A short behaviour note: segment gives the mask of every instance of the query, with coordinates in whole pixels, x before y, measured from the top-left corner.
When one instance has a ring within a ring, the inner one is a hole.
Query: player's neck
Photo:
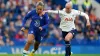
[[[65,12],[69,14],[72,12],[70,11],[71,12]]]
[[[64,11],[69,14],[70,14],[72,10],[70,11]]]
[[[44,14],[40,13],[36,13],[40,16],[42,16]]]

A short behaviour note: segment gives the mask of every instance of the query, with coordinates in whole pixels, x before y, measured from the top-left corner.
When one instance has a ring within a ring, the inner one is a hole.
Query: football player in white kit
[[[62,34],[66,44],[65,53],[66,51],[65,56],[70,56],[71,55],[71,51],[70,42],[72,38],[73,38],[76,33],[76,29],[74,21],[76,17],[76,16],[80,16],[78,15],[83,16],[86,18],[87,22],[88,23],[86,23],[89,28],[90,24],[90,23],[88,15],[86,13],[73,9],[72,8],[72,4],[73,3],[69,2],[64,6],[66,7],[62,10],[47,10],[46,12],[50,13],[51,15],[51,13],[55,14],[59,14],[59,15],[61,19],[60,26],[59,26],[62,30]]]

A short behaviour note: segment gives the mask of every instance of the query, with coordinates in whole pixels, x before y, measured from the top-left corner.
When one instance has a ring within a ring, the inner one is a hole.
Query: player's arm
[[[45,12],[56,14],[61,14],[60,10],[48,10],[46,11]]]
[[[27,20],[27,19],[31,18],[32,12],[33,11],[29,11],[24,18],[22,22],[22,27],[24,27]]]
[[[25,29],[25,24],[27,20],[27,19],[31,18],[32,12],[33,11],[29,11],[24,18],[22,22],[22,26],[21,30],[24,31]]]
[[[45,15],[45,21],[46,23],[43,27],[42,25],[42,29],[46,29],[47,28],[50,21],[49,22],[49,17],[47,13]]]
[[[77,14],[85,17],[87,21],[87,24],[86,24],[89,28],[90,26],[90,22],[89,17],[86,13],[79,11],[77,11]]]

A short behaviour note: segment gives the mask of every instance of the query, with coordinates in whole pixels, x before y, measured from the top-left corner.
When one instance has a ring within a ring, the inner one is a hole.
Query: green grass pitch
[[[100,56],[100,54],[73,54],[70,56]],[[33,56],[65,56],[63,55],[57,55],[45,54],[36,54]],[[0,54],[0,56],[23,56],[20,54]]]

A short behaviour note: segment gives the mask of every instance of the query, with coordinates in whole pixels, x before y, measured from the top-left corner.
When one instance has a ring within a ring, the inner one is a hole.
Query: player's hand
[[[41,16],[45,14],[45,11],[44,11],[39,15]]]
[[[43,11],[42,14],[43,15],[47,12]]]
[[[62,37],[57,38],[59,39],[60,42],[62,39]]]
[[[23,28],[22,26],[21,31],[23,31],[24,33],[25,29],[24,26]]]
[[[39,27],[40,31],[42,31],[44,29],[41,27]]]
[[[91,26],[91,25],[89,21],[88,21],[86,25],[89,30]]]

